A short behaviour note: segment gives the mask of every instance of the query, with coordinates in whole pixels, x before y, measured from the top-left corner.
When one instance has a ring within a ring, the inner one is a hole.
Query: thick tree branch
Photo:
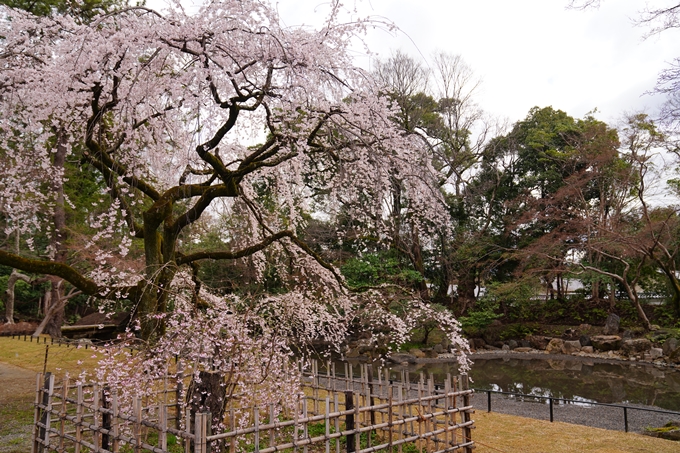
[[[67,281],[87,295],[98,297],[105,297],[104,292],[109,293],[111,288],[101,287],[92,280],[87,278],[70,266],[64,263],[25,258],[15,254],[0,250],[0,264],[12,267],[26,272],[51,275],[62,278]]]
[[[258,243],[235,252],[229,251],[207,251],[194,253],[180,257],[177,261],[177,265],[189,264],[195,261],[206,259],[221,260],[231,260],[241,258],[252,255],[257,252],[262,250],[274,242],[286,237],[293,239],[295,237],[292,231],[286,230],[267,236],[265,239]]]

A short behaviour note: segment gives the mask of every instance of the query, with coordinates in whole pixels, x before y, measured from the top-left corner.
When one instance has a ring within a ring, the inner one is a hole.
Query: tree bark
[[[65,314],[65,306],[68,298],[64,296],[62,288],[63,284],[63,280],[56,278],[50,278],[51,285],[50,290],[50,305],[45,313],[41,326],[45,326],[43,332],[53,338],[62,338],[61,328],[64,322]],[[36,330],[35,337],[41,333]]]
[[[224,376],[222,373],[206,371],[200,371],[198,379],[193,378],[187,391],[187,403],[190,409],[192,420],[196,412],[211,412],[213,421],[223,421],[227,400],[227,387],[224,383]]]
[[[14,324],[15,289],[16,282],[19,280],[22,280],[29,284],[30,280],[30,277],[20,273],[15,269],[13,269],[9,277],[7,286],[5,302],[5,319],[8,324]]]
[[[474,308],[476,301],[475,293],[476,281],[476,276],[473,269],[469,269],[459,275],[457,291],[458,295],[459,316],[465,315],[468,310]]]

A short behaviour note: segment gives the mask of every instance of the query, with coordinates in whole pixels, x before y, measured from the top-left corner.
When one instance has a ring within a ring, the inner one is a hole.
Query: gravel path
[[[623,407],[602,406],[585,403],[561,403],[554,399],[553,410],[553,420],[563,422],[607,429],[624,431],[625,427]],[[495,412],[543,420],[550,420],[550,407],[547,399],[539,400],[533,398],[515,397],[491,393],[491,410]],[[627,405],[628,431],[633,432],[641,432],[648,427],[660,427],[670,421],[680,421],[680,414],[658,413],[632,409],[633,408],[648,409],[669,412],[657,407],[637,405]],[[477,411],[488,411],[488,396],[486,392],[480,391],[473,396],[473,404]]]

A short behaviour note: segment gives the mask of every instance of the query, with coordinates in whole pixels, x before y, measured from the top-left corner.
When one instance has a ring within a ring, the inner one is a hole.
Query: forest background
[[[673,67],[663,74],[671,79],[656,88],[670,95],[659,119],[643,113],[631,114],[613,127],[597,120],[594,113],[579,120],[551,107],[532,109],[525,119],[508,126],[488,117],[476,102],[480,81],[461,56],[438,54],[429,67],[412,57],[400,52],[376,63],[373,73],[399,112],[394,121],[404,130],[419,137],[430,149],[430,161],[438,173],[438,184],[445,199],[447,228],[425,234],[416,230],[406,191],[394,177],[383,215],[389,218],[390,230],[383,238],[358,233],[347,219],[328,217],[318,206],[308,208],[302,238],[321,258],[339,268],[353,289],[389,284],[417,290],[423,300],[441,310],[450,310],[468,325],[481,326],[501,316],[508,320],[574,323],[601,323],[613,311],[649,329],[651,315],[658,324],[671,325],[677,321],[680,286],[677,281],[676,207],[667,203],[677,197],[676,182],[658,156],[678,151],[674,140]],[[64,315],[71,322],[88,312],[88,296],[65,297],[67,290],[47,291],[51,283],[34,276],[22,276],[3,266],[1,279],[7,323],[18,319],[39,319],[49,311],[52,296],[66,301],[50,331],[56,336]],[[266,276],[263,280],[246,257],[226,262],[211,262],[201,269],[204,283],[220,293],[281,293],[290,289],[274,269],[281,268],[276,257],[268,257]],[[71,231],[86,223],[89,206],[104,190],[95,177],[70,178],[64,216]],[[220,214],[207,221],[191,246],[197,250],[225,248],[230,238],[220,237],[229,216]],[[21,5],[43,16],[63,7],[58,2]],[[87,18],[116,4],[85,3],[77,13]],[[6,234],[5,247],[23,249],[21,235]],[[649,297],[666,303],[644,312],[641,300]],[[6,288],[17,285],[14,311]],[[671,28],[674,10],[668,9],[664,28]],[[49,237],[37,238],[44,251],[50,244]],[[659,179],[669,182],[659,192]]]

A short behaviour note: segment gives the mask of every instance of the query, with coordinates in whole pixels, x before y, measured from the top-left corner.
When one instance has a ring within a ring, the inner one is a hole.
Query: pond
[[[680,411],[680,370],[662,369],[646,364],[633,364],[629,362],[606,362],[579,358],[554,360],[550,359],[524,358],[518,356],[498,358],[484,358],[479,356],[474,358],[474,364],[470,373],[473,382],[471,386],[477,389],[522,393],[546,397],[550,396],[586,402],[617,403],[633,403],[660,407],[667,410]],[[432,373],[437,381],[442,381],[447,373],[456,374],[456,364],[452,362],[436,362],[405,366],[393,366],[394,371],[406,369],[414,373]]]

